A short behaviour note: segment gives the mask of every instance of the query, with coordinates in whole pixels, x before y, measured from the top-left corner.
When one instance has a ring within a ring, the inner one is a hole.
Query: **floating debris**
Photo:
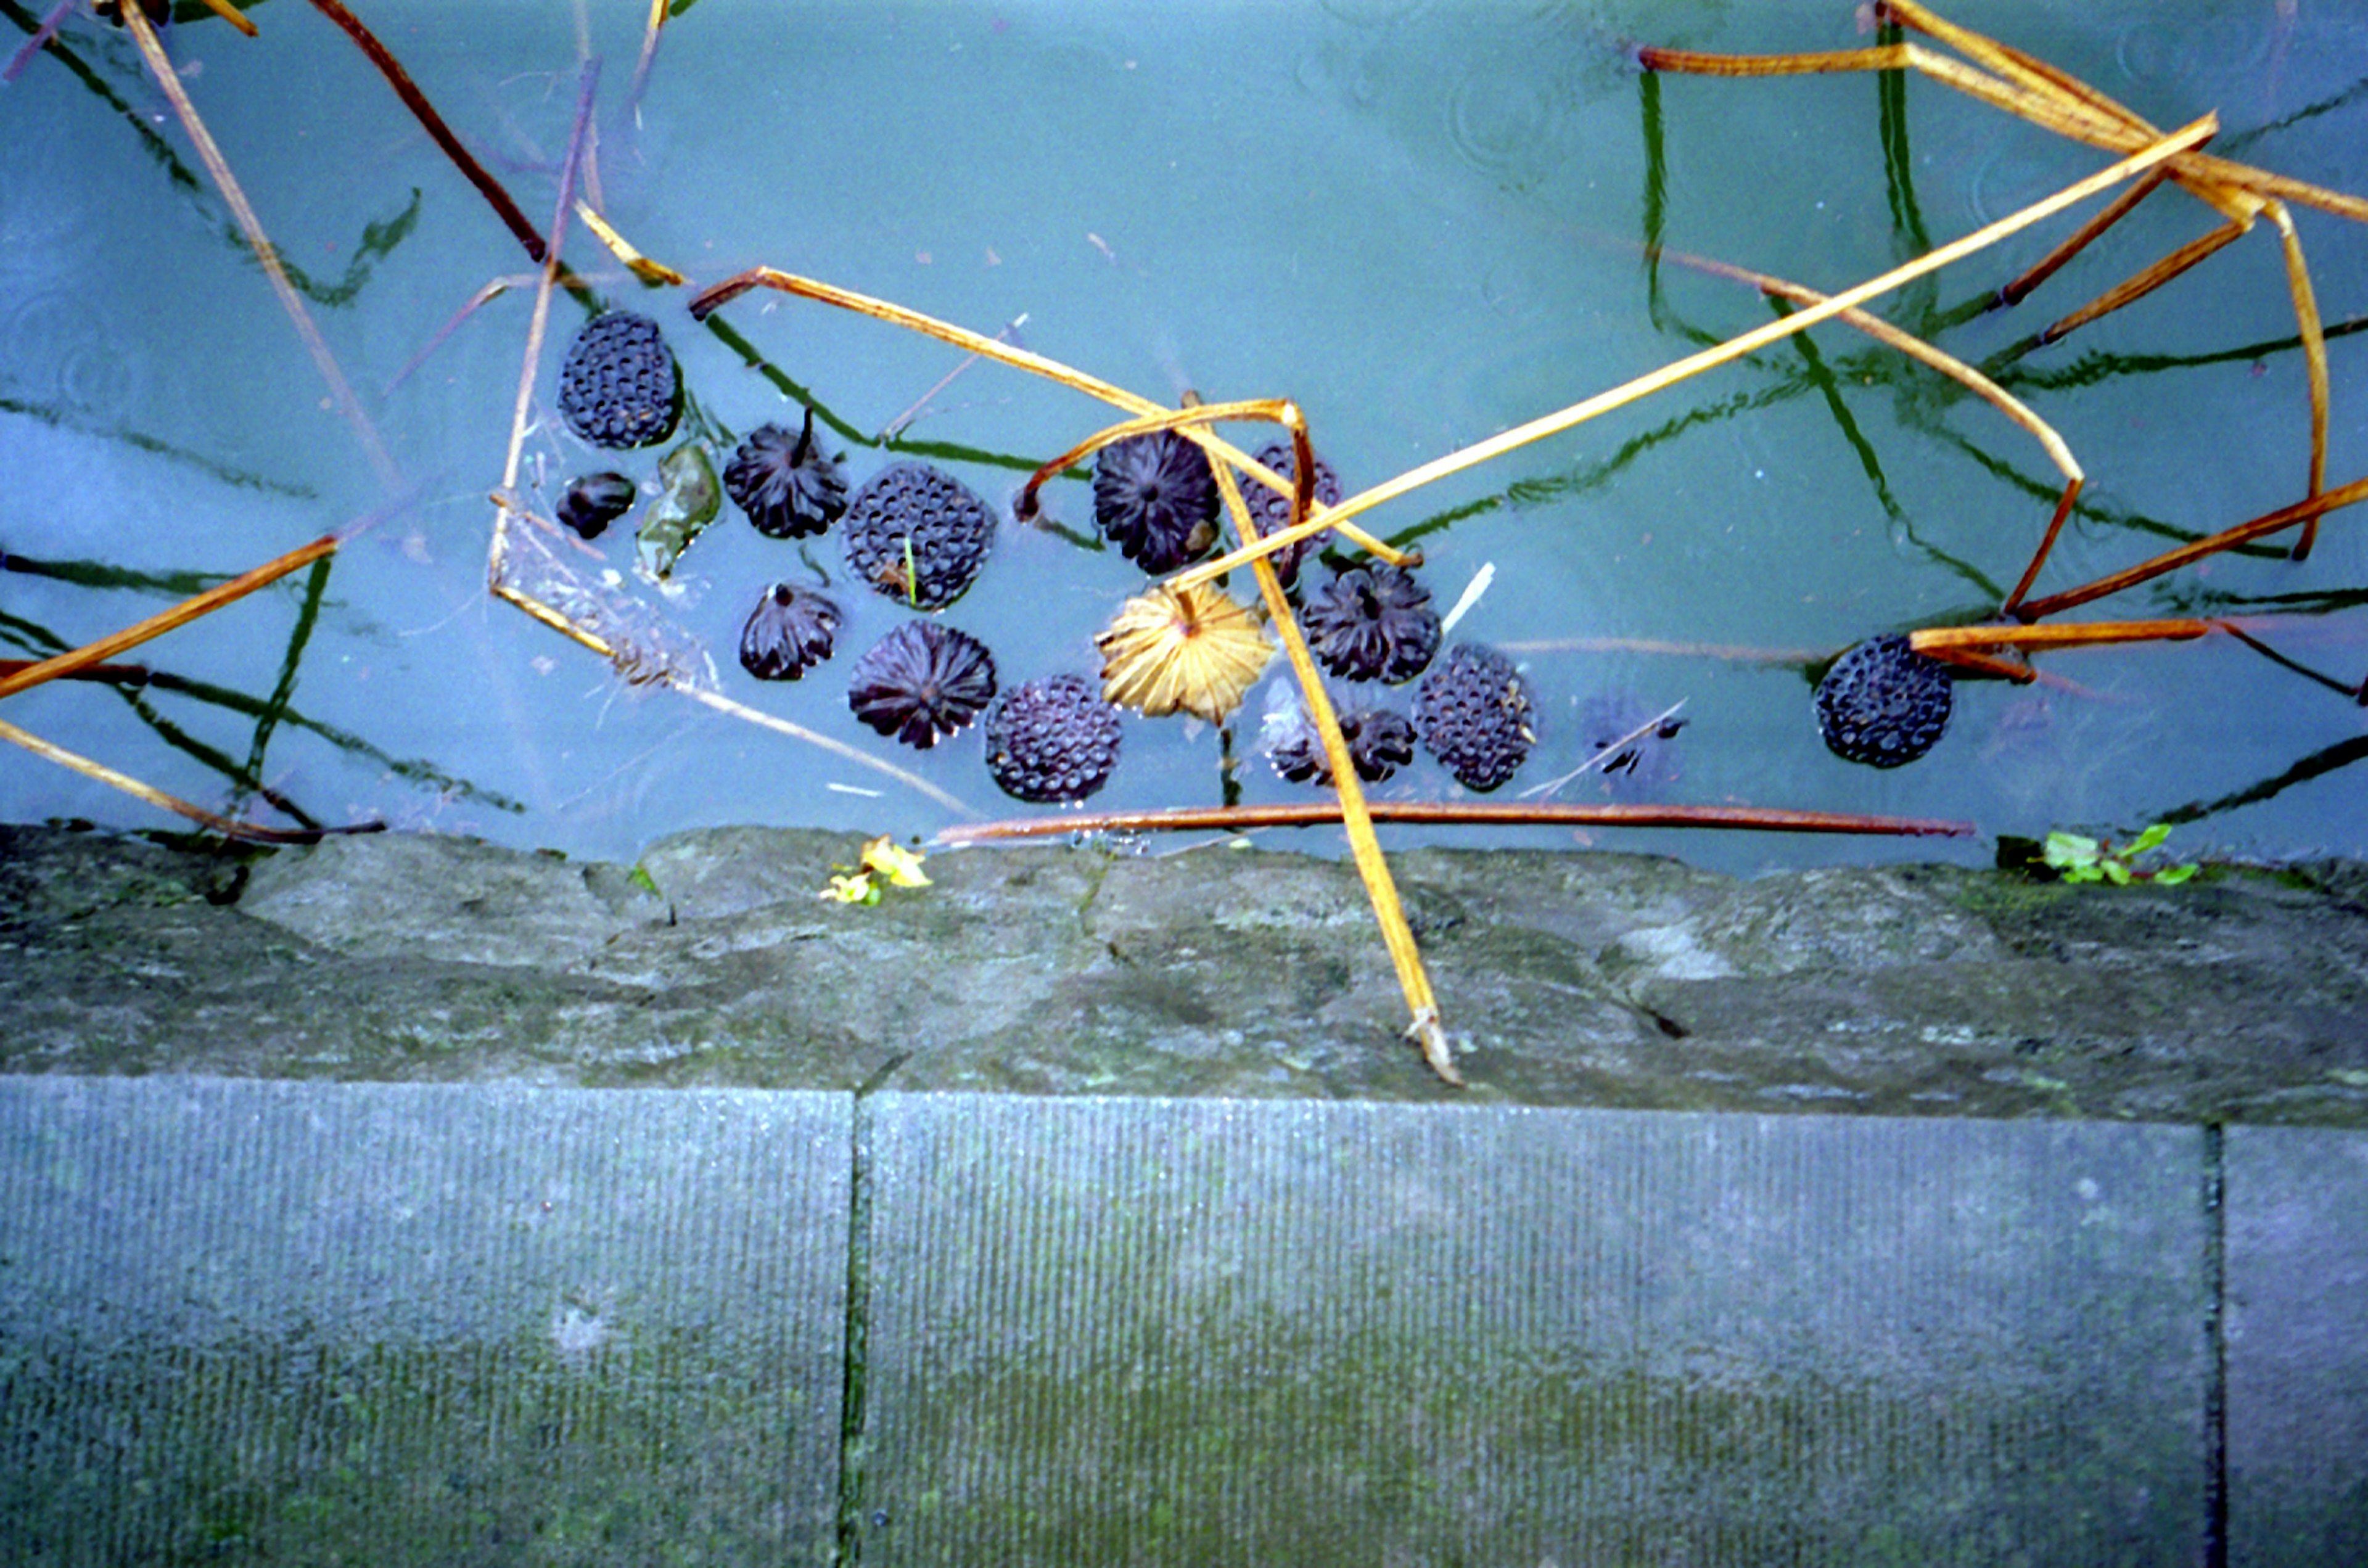
[[[1146,573],[1156,575],[1172,572],[1206,552],[1216,539],[1219,494],[1206,457],[1195,444],[1172,429],[1110,443],[1099,452],[1094,483],[1095,516],[1101,531]]]
[[[1412,724],[1406,715],[1388,707],[1358,705],[1340,710],[1337,718],[1359,778],[1369,784],[1384,781],[1413,759],[1417,738]],[[1286,780],[1328,786],[1333,778],[1322,739],[1298,700],[1295,688],[1287,688],[1288,699],[1269,710],[1262,726],[1261,742],[1276,772]]]
[[[1457,643],[1417,687],[1412,721],[1425,745],[1468,788],[1479,793],[1493,790],[1513,777],[1537,740],[1531,719],[1533,704],[1529,686],[1504,654],[1480,643]]]
[[[719,514],[721,499],[716,475],[705,447],[692,440],[668,454],[658,466],[659,493],[637,534],[637,571],[652,581],[665,581],[681,555]]]
[[[848,509],[848,483],[839,464],[823,452],[814,438],[814,413],[807,408],[802,432],[793,436],[782,426],[768,424],[756,428],[742,441],[723,472],[726,491],[760,533],[779,540],[821,534]]]
[[[922,609],[939,609],[956,600],[974,582],[994,540],[994,518],[983,500],[953,476],[925,463],[900,460],[875,473],[856,491],[845,512],[846,553],[854,572],[882,594]]]
[[[1292,523],[1292,497],[1253,482],[1245,482],[1241,486],[1245,505],[1261,536],[1279,532]],[[1268,558],[1286,589],[1295,585],[1299,567],[1306,558],[1319,551],[1334,537],[1328,528],[1273,552]],[[1314,455],[1313,499],[1327,506],[1338,506],[1344,494],[1336,472],[1320,454]],[[1270,443],[1254,454],[1258,462],[1295,483],[1297,477],[1295,452],[1291,442]]]
[[[1377,562],[1346,570],[1312,596],[1303,617],[1311,649],[1333,674],[1353,681],[1379,679],[1393,685],[1411,679],[1429,666],[1440,645],[1441,622],[1428,588],[1407,570]]]
[[[611,311],[593,319],[576,335],[562,368],[558,407],[568,425],[580,437],[595,445],[615,449],[646,447],[665,440],[675,429],[682,401],[676,362],[655,321],[630,312]]]
[[[1085,677],[1065,674],[1030,680],[999,699],[985,719],[985,756],[990,772],[1003,791],[1022,801],[1045,803],[1080,801],[1101,789],[1116,766],[1121,736],[1121,710],[1096,696]]]
[[[757,678],[769,680],[797,680],[810,667],[831,657],[842,612],[836,601],[817,592],[786,583],[772,584],[747,619],[739,644],[739,657],[744,667]]]
[[[858,718],[879,733],[923,750],[971,723],[996,696],[996,677],[992,654],[970,635],[935,621],[911,620],[899,625],[860,658],[853,670],[848,703]]]
[[[638,487],[630,477],[615,472],[598,472],[578,477],[568,484],[557,506],[557,520],[587,541],[598,537],[610,523],[629,512],[638,497]]]
[[[1649,704],[1630,692],[1599,694],[1586,701],[1579,711],[1583,740],[1591,760],[1591,769],[1608,780],[1614,794],[1649,793],[1675,781],[1682,771],[1675,740],[1689,720]]]
[[[1275,648],[1253,611],[1205,583],[1177,590],[1162,585],[1129,600],[1096,641],[1104,655],[1102,697],[1154,717],[1187,710],[1213,723],[1224,722],[1267,665]]]

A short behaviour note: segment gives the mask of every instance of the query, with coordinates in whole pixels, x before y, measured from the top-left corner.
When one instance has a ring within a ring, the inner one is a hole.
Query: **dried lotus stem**
[[[2133,178],[2216,132],[2217,116],[2208,114],[2143,150],[1974,233],[1849,290],[1561,410],[1417,467],[1349,498],[1303,524],[1272,533],[1226,557],[1194,567],[1172,580],[1180,585],[1206,580],[1431,483],[1566,430],[1834,317],[1857,305],[1970,255],[2121,181]]]
[[[1967,837],[1976,831],[1973,822],[1737,806],[1383,801],[1369,803],[1372,821],[1435,825],[1524,825],[1656,828],[1679,827],[1821,834]],[[1079,834],[1199,830],[1228,832],[1278,826],[1315,826],[1341,821],[1341,808],[1332,801],[1079,813],[976,823],[948,828],[936,835],[936,843],[951,846]]]
[[[2180,547],[2075,589],[2023,604],[2016,613],[2026,622],[2104,597],[2222,551],[2283,529],[2368,498],[2367,477]]]
[[[116,632],[63,653],[31,664],[0,678],[0,698],[89,668],[223,607],[336,551],[340,536],[332,534],[314,540]]]
[[[286,830],[264,827],[224,817],[47,741],[0,720],[0,737],[54,763],[166,811],[189,818],[228,837],[275,844],[313,844],[332,834],[355,834],[382,831],[384,824],[374,822],[342,827]]]
[[[689,301],[693,318],[702,320],[714,310],[759,286],[815,301],[910,330],[975,355],[1044,378],[1138,416],[1159,416],[1170,412],[1156,403],[1051,358],[888,301],[767,267],[757,267],[710,287]],[[1292,494],[1292,483],[1209,431],[1187,424],[1177,427],[1212,457],[1246,472],[1279,494]],[[1342,520],[1341,531],[1360,548],[1395,565],[1417,560]],[[1337,519],[1333,512],[1317,512],[1316,521],[1327,526]]]
[[[2022,649],[2058,648],[2150,641],[2183,641],[2200,637],[2215,629],[2217,622],[2210,619],[2158,619],[2034,626],[1970,626],[1918,630],[1909,634],[1909,646],[1915,653],[1935,654],[1946,650],[2011,648]]]
[[[382,483],[393,488],[399,477],[394,464],[289,278],[278,255],[238,182],[196,110],[139,3],[124,5],[121,15],[154,79],[172,105],[208,172],[221,192],[346,420],[352,428]]]
[[[499,182],[470,153],[400,63],[374,34],[338,0],[311,0],[316,9],[346,33],[375,66],[440,150],[478,191],[535,263],[544,262],[547,254],[544,240]]]

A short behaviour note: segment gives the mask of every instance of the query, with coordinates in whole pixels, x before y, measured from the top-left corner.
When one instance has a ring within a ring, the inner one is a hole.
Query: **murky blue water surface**
[[[594,199],[633,244],[706,284],[764,262],[996,332],[1158,400],[1291,395],[1352,492],[1769,319],[1756,292],[1669,259],[1647,268],[1647,241],[1836,290],[2044,195],[2103,160],[1919,78],[1642,79],[1628,40],[1733,51],[1849,48],[1866,41],[1850,5],[1332,4],[694,6],[670,25],[635,106],[640,6],[370,6],[372,25],[539,225],[550,217],[584,52],[601,57]],[[32,657],[83,642],[352,519],[393,508],[333,560],[309,608],[307,574],[129,656],[165,676],[142,690],[63,681],[6,701],[8,722],[204,804],[284,823],[259,790],[324,823],[369,818],[614,857],[677,827],[744,821],[926,834],[955,813],[881,774],[665,693],[627,689],[598,659],[485,594],[485,554],[532,294],[513,287],[428,346],[482,287],[529,271],[524,254],[346,39],[306,6],[258,5],[256,41],[208,21],[174,27],[166,45],[393,460],[392,487],[372,470],[128,39],[81,17],[0,97],[0,653]],[[1663,799],[1970,818],[1986,837],[1959,845],[1659,832],[1588,838],[1736,869],[1898,855],[1987,857],[1990,835],[2181,821],[2177,845],[2259,856],[2368,852],[2353,765],[2368,748],[2359,705],[2231,639],[2048,655],[2040,687],[1960,682],[1952,730],[1929,758],[1890,773],[1843,764],[1819,744],[1802,666],[1868,636],[1994,608],[2037,543],[2058,481],[2035,441],[1950,383],[1834,325],[1390,505],[1367,521],[1422,547],[1442,604],[1491,562],[1495,582],[1455,633],[1515,649],[1541,697],[1540,749],[1506,796],[1579,763],[1590,710],[1685,715]],[[2160,194],[2023,306],[1937,331],[1950,352],[1985,362],[2070,441],[2091,485],[2038,591],[2059,589],[2301,496],[2307,393],[2278,244],[2266,226],[2158,294],[2045,350],[2012,352],[2030,333],[2214,222],[2177,191]],[[2167,126],[2218,108],[2232,156],[2352,192],[2368,192],[2368,21],[2340,7],[2248,4],[1961,5],[1956,18],[2051,60]],[[629,589],[711,651],[726,694],[914,770],[985,815],[1022,813],[986,777],[976,730],[922,756],[871,736],[845,708],[847,665],[909,611],[847,584],[838,544],[761,539],[729,504],[661,597],[632,585],[629,539],[600,543]],[[566,255],[605,297],[661,320],[700,409],[735,435],[815,401],[859,481],[889,460],[874,439],[958,364],[953,351],[885,325],[762,292],[695,324],[678,290],[645,290],[575,227]],[[2292,613],[2262,639],[2341,684],[2368,674],[2368,517],[2336,513],[2309,562],[2225,555],[2082,614]],[[994,647],[1007,681],[1096,666],[1090,638],[1142,579],[1117,553],[1008,526],[981,581],[945,618]],[[1028,470],[1109,420],[1083,396],[981,363],[929,395],[902,437],[1002,506]],[[2368,381],[2352,324],[2368,312],[2368,227],[2300,210],[2333,361],[2330,483],[2368,472]],[[840,582],[851,616],[835,661],[795,687],[749,680],[732,652],[759,591],[810,562]],[[1224,792],[1219,734],[1205,725],[1130,720],[1121,767],[1096,806],[1215,803]],[[13,749],[0,764],[0,817],[168,825],[136,801]],[[1911,328],[1998,287],[2067,230],[2061,219],[1881,302]],[[609,464],[546,415],[527,440],[525,479],[548,506],[568,476]],[[1235,730],[1243,799],[1304,799],[1254,756],[1261,691]],[[583,307],[561,297],[535,382],[541,413]],[[1376,793],[1442,799],[1455,787],[1427,757]],[[1088,488],[1068,480],[1048,493],[1056,519],[1090,535]],[[1567,845],[1567,829],[1454,839]],[[38,17],[4,0],[10,50]]]

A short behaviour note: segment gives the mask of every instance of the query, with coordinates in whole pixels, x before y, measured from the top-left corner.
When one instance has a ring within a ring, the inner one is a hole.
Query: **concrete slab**
[[[2368,1135],[2321,1129],[2229,1128],[2225,1142],[2226,1432],[2229,1562],[2240,1565],[2368,1563]]]
[[[880,1095],[858,1103],[863,1180],[860,1441],[849,1449],[849,1489],[864,1562],[2153,1562],[2199,1560],[2208,1517],[2203,1133],[2177,1128],[1343,1105]]]
[[[49,1564],[187,1562],[402,1564],[810,1561],[828,1554],[837,1517],[850,1126],[846,1096],[700,1090],[643,1094],[484,1085],[338,1085],[161,1078],[114,1080],[15,1077],[0,1085],[0,1558]]]

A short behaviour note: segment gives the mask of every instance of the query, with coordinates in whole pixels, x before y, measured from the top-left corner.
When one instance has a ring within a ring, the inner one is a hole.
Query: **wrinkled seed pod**
[[[1366,783],[1382,783],[1412,760],[1416,741],[1414,727],[1406,715],[1386,707],[1344,709],[1337,715],[1357,774]],[[1269,761],[1283,779],[1328,785],[1332,775],[1319,733],[1303,710],[1269,749]]]
[[[1884,768],[1901,766],[1923,756],[1942,738],[1952,710],[1953,687],[1946,665],[1914,652],[1906,634],[1895,633],[1875,637],[1852,647],[1835,662],[1816,688],[1814,706],[1820,734],[1828,749],[1846,760]]]
[[[568,484],[557,506],[557,519],[587,541],[599,536],[611,522],[629,512],[638,497],[637,486],[630,477],[613,472],[598,472],[579,477]]]
[[[752,676],[768,680],[797,680],[810,667],[831,657],[841,616],[837,603],[821,594],[786,583],[776,583],[769,587],[746,622],[738,649],[741,664]]]
[[[1099,790],[1109,779],[1118,759],[1122,726],[1119,707],[1099,699],[1087,680],[1076,675],[1059,675],[1030,681],[998,699],[984,722],[987,766],[999,787],[1019,800],[1046,803],[1081,801]]]
[[[581,438],[598,446],[620,449],[647,446],[665,440],[674,430],[681,398],[676,363],[655,322],[630,312],[611,311],[593,319],[576,335],[561,370],[559,405],[565,422]]]
[[[1412,678],[1427,667],[1438,650],[1442,625],[1429,591],[1409,571],[1376,561],[1343,571],[1310,597],[1302,619],[1311,649],[1333,674],[1353,681],[1378,679],[1394,685]]]
[[[1426,746],[1471,790],[1486,792],[1506,782],[1525,760],[1536,738],[1531,720],[1532,700],[1528,686],[1507,656],[1483,644],[1459,643],[1419,682],[1414,705],[1413,722]]]
[[[1094,482],[1095,516],[1101,531],[1148,574],[1170,573],[1205,552],[1215,539],[1219,495],[1206,457],[1190,440],[1169,429],[1111,443],[1099,451]]]
[[[761,533],[779,540],[821,534],[848,508],[848,483],[839,465],[824,452],[814,437],[814,415],[807,409],[802,432],[795,435],[771,423],[756,428],[742,441],[724,470],[726,491]]]
[[[973,582],[994,541],[994,519],[984,502],[953,476],[925,463],[900,460],[875,473],[854,493],[844,517],[846,553],[854,571],[882,594],[927,610],[942,608],[960,597]]]
[[[1244,480],[1240,486],[1246,506],[1262,536],[1271,534],[1291,525],[1292,499],[1253,481]],[[1300,566],[1309,557],[1318,552],[1334,535],[1329,528],[1276,551],[1269,557],[1285,588],[1294,585]],[[1314,456],[1314,499],[1326,506],[1338,506],[1343,491],[1336,472],[1320,453]],[[1289,442],[1275,442],[1261,449],[1254,455],[1261,464],[1295,482],[1297,475],[1294,447]]]
[[[995,665],[987,648],[966,633],[934,621],[910,620],[899,625],[860,657],[852,672],[848,704],[859,719],[879,733],[923,750],[973,722],[997,691]]]

